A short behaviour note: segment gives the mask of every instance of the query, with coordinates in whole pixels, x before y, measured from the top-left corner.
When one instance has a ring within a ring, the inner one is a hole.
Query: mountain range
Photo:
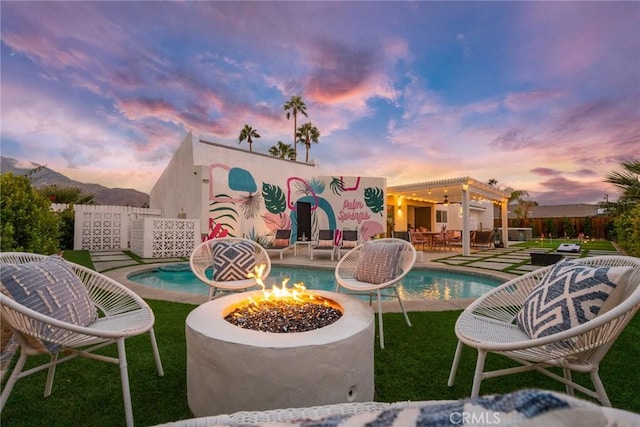
[[[79,182],[69,178],[64,175],[39,164],[32,162],[19,160],[11,158],[0,157],[0,173],[10,172],[16,175],[25,175],[36,168],[40,167],[40,169],[32,175],[32,183],[36,188],[46,185],[56,185],[60,187],[76,187],[81,189],[85,195],[91,194],[95,195],[94,204],[101,205],[111,205],[141,207],[149,205],[149,195],[145,193],[132,189],[120,188],[110,188],[97,184]]]

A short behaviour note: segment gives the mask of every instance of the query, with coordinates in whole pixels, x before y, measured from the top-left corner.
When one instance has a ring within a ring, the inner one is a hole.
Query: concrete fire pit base
[[[187,394],[189,406],[195,417],[207,416],[246,410],[263,410],[293,407],[302,407],[349,402],[372,401],[374,396],[374,316],[369,304],[347,295],[321,291],[312,291],[334,301],[342,307],[343,316],[331,325],[312,331],[296,333],[270,333],[244,329],[227,322],[224,317],[233,305],[261,291],[254,291],[226,296],[206,303],[193,310],[186,319],[187,369]]]

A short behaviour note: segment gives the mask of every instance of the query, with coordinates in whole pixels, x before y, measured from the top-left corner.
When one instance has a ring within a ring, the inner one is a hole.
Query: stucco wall
[[[266,241],[271,239],[275,231],[280,228],[291,228],[293,239],[296,235],[297,224],[296,201],[310,202],[312,211],[312,237],[316,237],[319,229],[357,229],[361,238],[367,238],[385,231],[386,211],[386,179],[375,177],[357,177],[323,176],[316,165],[290,161],[259,153],[250,153],[245,146],[233,147],[217,144],[193,137],[190,132],[185,138],[151,192],[150,205],[154,208],[162,208],[165,217],[176,217],[184,210],[186,218],[201,218],[202,232],[213,236],[226,234]]]
[[[193,149],[193,137],[190,132],[183,140],[171,160],[150,192],[150,207],[161,209],[164,218],[178,218],[178,214],[183,214],[185,219],[200,219],[204,210],[202,196],[203,178],[201,168],[194,162]]]

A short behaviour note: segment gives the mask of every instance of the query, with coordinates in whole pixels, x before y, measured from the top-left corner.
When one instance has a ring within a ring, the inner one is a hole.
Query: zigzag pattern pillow
[[[51,256],[40,261],[21,264],[1,264],[0,269],[0,280],[13,299],[23,305],[33,310],[59,320],[81,326],[88,326],[97,319],[97,312],[94,305],[90,299],[86,288],[67,262],[59,256]],[[52,353],[56,353],[59,349],[59,345],[46,339],[55,340],[57,333],[64,333],[58,328],[50,327],[43,332],[43,345]]]
[[[389,281],[395,278],[398,274],[400,270],[399,265],[401,254],[403,250],[403,245],[396,243],[376,243],[366,242],[362,248],[354,274],[354,278],[359,281],[376,284],[381,284]]]
[[[617,290],[621,292],[632,270],[632,267],[592,267],[579,264],[566,259],[554,265],[546,274],[542,280],[525,300],[522,308],[517,315],[517,324],[532,338],[543,337],[567,330],[593,319],[599,314],[603,305]]]
[[[256,260],[253,247],[249,242],[215,242],[212,247],[214,276],[214,281],[230,281],[247,279],[248,272],[252,272],[256,264]]]

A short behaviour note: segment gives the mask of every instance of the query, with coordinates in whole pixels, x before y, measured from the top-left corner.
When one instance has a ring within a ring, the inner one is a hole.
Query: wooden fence
[[[609,231],[611,227],[611,217],[605,215],[589,217],[571,217],[549,218],[529,218],[525,221],[521,219],[509,219],[509,227],[528,227],[532,228],[532,234],[535,239],[544,233],[546,237],[551,233],[553,238],[573,238],[577,237],[579,233],[583,233],[585,237],[599,239],[609,239]],[[500,217],[494,220],[494,227],[497,228],[502,226]]]

